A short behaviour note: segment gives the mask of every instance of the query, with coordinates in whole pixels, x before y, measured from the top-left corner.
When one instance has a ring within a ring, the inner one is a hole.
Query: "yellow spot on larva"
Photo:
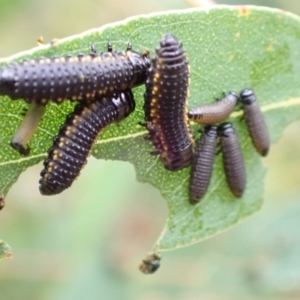
[[[250,14],[250,9],[245,6],[240,6],[239,10],[238,11],[240,17],[248,17]]]
[[[53,155],[53,159],[55,162],[58,158],[58,155]]]
[[[63,148],[64,144],[62,141],[61,143],[59,143],[58,147],[61,148]]]
[[[37,44],[40,46],[44,44],[44,40],[43,36],[40,36],[37,40]]]
[[[50,166],[47,171],[50,173],[52,173],[53,170]]]
[[[56,63],[60,63],[60,58],[55,58],[54,61]]]

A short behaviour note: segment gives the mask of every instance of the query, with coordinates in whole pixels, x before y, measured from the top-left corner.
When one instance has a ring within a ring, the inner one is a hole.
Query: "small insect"
[[[192,205],[198,203],[205,194],[209,185],[212,174],[213,165],[216,151],[217,143],[217,126],[204,126],[204,131],[198,141],[193,158],[190,180],[189,193],[189,198]]]
[[[5,206],[5,199],[3,194],[1,192],[0,195],[0,210],[2,210]]]
[[[147,274],[152,274],[157,271],[160,266],[161,257],[158,253],[152,252],[153,253],[149,253],[145,259],[144,259],[139,267],[139,269],[142,273]]]
[[[135,109],[135,104],[132,92],[128,90],[123,92],[115,94],[111,96],[103,96],[96,101],[82,101],[75,107],[74,112],[69,115],[66,119],[65,124],[61,126],[59,133],[54,139],[53,145],[48,152],[49,156],[44,162],[45,169],[41,173],[40,186],[39,188],[42,195],[53,195],[61,192],[72,185],[73,181],[79,176],[80,171],[86,163],[86,160],[97,137],[101,131],[109,124],[113,122],[118,122],[127,117]]]
[[[20,125],[11,141],[11,146],[18,151],[22,155],[29,155],[30,151],[30,147],[26,147],[26,145],[33,135],[36,130],[45,110],[45,106],[41,105],[37,103],[31,103],[23,121],[21,125]]]
[[[252,89],[245,89],[240,93],[241,103],[243,104],[244,116],[251,139],[255,148],[260,155],[265,156],[268,154],[270,145],[270,140],[268,131],[263,115],[261,111],[255,94]]]
[[[245,168],[244,161],[238,138],[234,129],[231,123],[222,123],[218,128],[218,135],[220,136],[221,150],[223,158],[223,164],[227,182],[230,189],[233,194],[237,197],[241,197],[245,189],[246,183],[246,173]]]
[[[145,125],[149,132],[148,139],[152,140],[157,150],[151,154],[159,154],[162,161],[167,169],[173,171],[181,169],[191,164],[193,150],[192,143],[192,139],[189,127],[189,122],[187,118],[187,95],[189,79],[189,67],[185,52],[180,42],[170,33],[164,36],[156,50],[156,56],[152,61],[152,65],[149,71],[149,75],[146,81],[146,91],[144,96],[145,102],[144,106],[145,114]]]
[[[0,94],[9,96],[12,100],[23,99],[29,103],[34,102],[44,105],[51,100],[60,103],[66,99],[73,101],[84,99],[93,99],[99,96],[111,94],[143,84],[145,82],[147,70],[150,66],[150,60],[148,57],[148,52],[141,54],[133,51],[130,43],[125,51],[121,51],[113,50],[110,42],[108,48],[108,52],[99,52],[98,54],[93,46],[91,53],[87,55],[83,54],[76,56],[68,55],[64,57],[55,56],[51,58],[46,58],[42,57],[36,60],[27,59],[20,63],[12,62],[8,66],[0,68]]]
[[[43,36],[40,36],[37,40],[38,47],[39,46],[46,44],[45,43]]]
[[[215,103],[205,104],[195,107],[188,112],[188,118],[193,121],[197,123],[210,125],[224,121],[234,110],[238,102],[238,96],[233,92],[228,93],[230,94],[224,95],[223,99],[219,100]]]

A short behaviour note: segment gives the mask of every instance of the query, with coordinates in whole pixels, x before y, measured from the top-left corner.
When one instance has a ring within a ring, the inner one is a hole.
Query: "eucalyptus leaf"
[[[250,6],[215,6],[209,9],[193,9],[173,11],[132,18],[58,41],[55,45],[44,45],[29,51],[20,53],[0,61],[3,66],[12,60],[19,61],[26,57],[34,59],[40,56],[45,56],[88,53],[91,45],[95,45],[98,51],[106,51],[107,41],[111,41],[115,49],[125,49],[129,40],[133,45],[133,49],[139,51],[150,50],[150,56],[154,56],[156,47],[164,34],[172,33],[183,43],[191,66],[191,80],[189,102],[189,108],[199,104],[213,102],[213,97],[219,97],[222,91],[234,91],[238,93],[247,86],[255,89],[269,129],[272,142],[277,140],[286,126],[293,121],[300,118],[300,67],[300,20],[297,16],[280,10]],[[195,206],[190,205],[188,201],[189,167],[177,172],[166,171],[159,158],[148,154],[154,150],[152,143],[143,139],[147,132],[137,122],[144,120],[143,105],[144,86],[133,89],[137,106],[135,112],[127,119],[119,124],[110,126],[103,132],[93,148],[93,154],[96,158],[128,161],[134,164],[139,182],[148,182],[160,190],[169,207],[169,217],[165,227],[156,245],[156,250],[168,250],[198,242],[231,226],[257,211],[262,205],[266,169],[251,143],[245,124],[241,119],[241,111],[236,112],[228,119],[233,122],[239,136],[247,169],[247,186],[244,196],[240,199],[235,198],[230,192],[226,184],[220,154],[216,158],[212,179],[208,192],[201,202]],[[74,103],[67,101],[60,105],[50,103],[47,107],[45,115],[36,133],[30,142],[31,156],[21,158],[9,145],[11,138],[22,119],[21,112],[28,106],[22,101],[12,101],[7,97],[1,97],[0,118],[1,135],[0,166],[1,173],[0,184],[0,192],[6,194],[21,172],[45,158],[47,150],[52,144],[52,139],[57,133],[67,114],[72,110]],[[197,140],[199,137],[196,124],[191,124]],[[37,182],[31,182],[32,186],[38,187]]]

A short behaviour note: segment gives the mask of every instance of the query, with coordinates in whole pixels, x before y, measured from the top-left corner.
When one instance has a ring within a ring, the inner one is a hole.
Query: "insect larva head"
[[[135,108],[135,104],[133,95],[130,89],[123,92],[115,94],[112,97],[112,101],[117,110],[117,114],[115,122],[116,121],[120,121],[128,116]]]
[[[235,132],[235,131],[232,125],[232,123],[226,122],[227,123],[222,123],[222,124],[218,126],[217,131],[218,131],[218,135],[224,137],[228,137],[236,133]]]
[[[208,136],[213,137],[217,137],[217,126],[213,125],[207,125],[209,126],[205,126],[204,129],[204,133]]]
[[[230,91],[228,95],[226,97],[227,99],[233,101],[235,103],[237,103],[239,98],[238,99],[238,95],[234,92]]]
[[[242,90],[240,94],[241,103],[245,105],[248,105],[256,101],[257,101],[256,96],[253,90],[248,88],[243,90]]]
[[[10,94],[10,92],[14,90],[15,79],[14,78],[12,70],[6,67],[2,67],[4,68],[0,69],[0,93],[1,95],[5,95]]]

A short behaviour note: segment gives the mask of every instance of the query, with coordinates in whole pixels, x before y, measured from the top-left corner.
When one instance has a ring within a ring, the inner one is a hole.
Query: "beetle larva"
[[[11,141],[11,145],[14,149],[18,150],[21,155],[28,155],[30,152],[30,148],[25,146],[27,143],[31,138],[36,130],[45,110],[45,106],[37,103],[31,103],[28,109],[25,117],[21,125],[20,125]]]
[[[235,93],[231,92],[229,94],[225,95],[223,99],[219,100],[215,103],[208,104],[204,104],[193,108],[188,112],[188,118],[193,121],[197,123],[210,125],[224,121],[234,110],[238,102],[238,97]]]
[[[189,197],[191,204],[195,204],[199,202],[206,192],[211,178],[216,149],[217,143],[217,126],[205,126],[201,138],[197,141],[197,145],[194,153],[191,172],[190,180],[189,193]]]
[[[142,54],[132,51],[130,43],[126,51],[118,51],[112,50],[110,43],[107,52],[101,52],[97,53],[93,47],[90,54],[80,54],[77,56],[68,55],[65,57],[40,58],[36,60],[27,59],[20,63],[12,62],[8,66],[0,68],[0,94],[9,96],[13,100],[21,98],[30,103],[35,102],[45,105],[48,101],[52,100],[59,103],[66,99],[73,101],[101,96],[128,89],[141,84],[145,82],[147,70],[150,66],[150,60],[148,57],[148,51]]]
[[[158,253],[152,252],[153,253],[149,253],[145,259],[144,259],[139,267],[139,269],[142,273],[147,274],[152,274],[157,271],[160,266],[161,257]]]
[[[187,59],[181,43],[177,41],[173,35],[169,34],[164,36],[156,50],[156,56],[153,60],[146,83],[145,102],[144,106],[146,126],[149,132],[149,136],[157,150],[156,152],[160,157],[166,168],[173,171],[178,170],[190,165],[193,151],[192,146],[192,142],[187,115],[187,96],[189,76],[189,67]]]
[[[265,156],[269,153],[270,141],[268,130],[265,121],[255,94],[252,89],[244,89],[240,94],[242,105],[243,103],[244,116],[247,127],[253,144],[257,151],[260,155]]]
[[[246,174],[244,161],[237,134],[236,133],[231,123],[222,123],[218,128],[218,135],[220,136],[221,150],[223,158],[223,164],[227,182],[230,189],[233,194],[237,197],[241,197],[245,189],[246,183]]]
[[[75,107],[74,112],[67,117],[64,125],[60,129],[59,133],[54,139],[53,145],[48,152],[49,156],[44,162],[45,169],[41,172],[40,187],[40,192],[44,195],[53,195],[61,192],[70,186],[79,174],[84,165],[92,147],[99,133],[110,123],[120,121],[128,116],[134,109],[135,105],[132,92],[128,89],[127,91],[115,94],[111,96],[104,96],[96,101],[82,101]]]

